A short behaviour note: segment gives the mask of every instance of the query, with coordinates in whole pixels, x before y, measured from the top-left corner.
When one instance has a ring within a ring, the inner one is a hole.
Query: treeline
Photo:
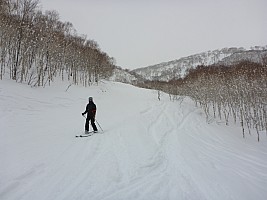
[[[95,41],[86,39],[86,36],[79,36],[73,26],[70,22],[61,22],[56,11],[47,11],[44,13],[37,8],[39,4],[38,0],[0,0],[0,7],[0,79],[3,79],[4,74],[9,74],[10,79],[20,82],[26,82],[30,85],[41,86],[51,82],[55,77],[59,76],[63,79],[67,78],[75,84],[81,83],[85,86],[89,85],[93,82],[97,82],[101,79],[111,75],[114,65],[114,59],[109,57],[104,51],[103,53]]]
[[[147,82],[145,86],[152,88],[162,90],[170,94],[170,95],[174,100],[181,96],[190,96],[196,103],[198,105],[202,107],[206,114],[207,119],[210,117],[224,119],[227,126],[230,118],[241,125],[243,137],[245,137],[245,132],[251,133],[251,129],[255,129],[258,135],[258,142],[260,139],[260,131],[267,130],[267,58],[263,64],[253,63],[248,61],[244,61],[234,65],[228,66],[224,66],[220,65],[216,66],[199,66],[195,69],[191,69],[188,74],[184,79],[174,80],[167,82]]]

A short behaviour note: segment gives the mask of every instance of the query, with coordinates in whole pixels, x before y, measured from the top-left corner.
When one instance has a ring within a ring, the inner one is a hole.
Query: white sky
[[[73,24],[79,35],[86,34],[87,38],[95,40],[100,46],[100,48],[110,56],[115,58],[117,65],[123,68],[133,69],[176,59],[205,51],[228,47],[243,47],[247,48],[258,45],[260,46],[267,45],[267,0],[39,0],[43,11],[48,10],[55,10],[59,12],[61,22],[69,21]]]

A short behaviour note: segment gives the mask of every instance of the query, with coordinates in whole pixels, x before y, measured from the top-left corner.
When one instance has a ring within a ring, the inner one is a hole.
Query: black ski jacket
[[[95,117],[96,111],[96,106],[93,101],[91,101],[87,104],[86,109],[82,114],[83,114],[83,115],[87,113],[87,117]]]

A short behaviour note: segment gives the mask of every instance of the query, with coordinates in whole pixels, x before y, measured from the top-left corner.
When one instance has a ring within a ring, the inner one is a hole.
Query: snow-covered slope
[[[7,200],[29,200],[33,199],[44,200],[132,200],[178,199],[203,200],[223,200],[228,199],[237,200],[267,200],[267,138],[264,132],[259,143],[255,134],[249,135],[243,140],[239,127],[232,125],[227,127],[221,124],[215,118],[212,123],[206,123],[204,113],[187,98],[182,102],[171,102],[167,95],[162,94],[161,102],[157,100],[157,93],[151,90],[142,89],[121,83],[109,82],[87,88],[72,86],[66,91],[68,84],[61,81],[45,88],[33,88],[7,80],[1,80],[0,88],[0,199]],[[98,107],[97,120],[105,131],[86,138],[74,138],[75,134],[83,133],[84,119],[81,115],[86,105],[88,96],[93,96]]]
[[[111,77],[109,77],[110,82],[111,81],[114,81],[119,82],[132,84],[136,82],[137,81],[137,77],[131,74],[127,71],[120,68],[115,68],[113,71],[113,73]]]
[[[199,65],[211,65],[216,63],[225,64],[232,64],[238,61],[243,60],[247,60],[255,62],[261,62],[263,57],[267,55],[267,46],[259,47],[251,50],[247,50],[243,48],[223,48],[223,49],[204,52],[186,57],[180,58],[180,59],[162,63],[150,66],[133,70],[133,72],[148,80],[155,80],[168,81],[172,79],[177,79],[181,77],[183,78],[187,73],[187,70],[194,68]]]
[[[229,56],[224,58],[219,62],[218,62],[219,64],[228,65],[235,64],[241,61],[247,60],[253,62],[258,63],[262,63],[264,57],[267,57],[267,50],[248,50],[250,51],[238,52],[237,52]]]

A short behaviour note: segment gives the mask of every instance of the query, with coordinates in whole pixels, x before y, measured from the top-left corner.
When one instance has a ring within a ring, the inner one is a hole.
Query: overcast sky
[[[88,39],[93,39],[99,44],[100,48],[110,56],[115,58],[117,65],[123,68],[134,69],[176,59],[209,50],[219,49],[226,47],[243,47],[247,48],[258,45],[267,45],[267,0],[39,0],[43,11],[48,10],[56,10],[60,16],[60,21],[66,21],[71,22],[79,35],[86,34]]]

